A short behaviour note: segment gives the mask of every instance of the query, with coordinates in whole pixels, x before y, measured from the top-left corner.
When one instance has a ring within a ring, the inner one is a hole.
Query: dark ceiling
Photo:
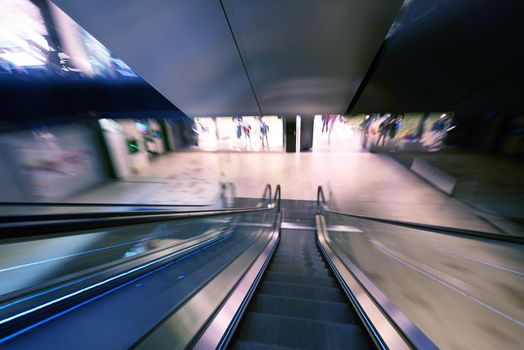
[[[128,64],[150,84],[124,86],[72,85],[55,84],[52,88],[36,83],[14,86],[0,86],[2,103],[7,116],[29,115],[47,109],[48,115],[69,115],[77,111],[98,111],[168,110],[193,116],[250,115],[288,115],[303,114],[439,111],[490,112],[524,112],[524,43],[523,0],[309,0],[89,0],[55,0],[57,4]]]
[[[398,27],[395,33],[386,40],[373,66],[369,70],[366,81],[350,108],[352,113],[426,111],[454,111],[485,112],[490,111],[503,112],[524,110],[524,43],[523,39],[524,29],[524,0],[415,0],[409,5],[398,19]]]
[[[132,68],[137,73],[186,114],[194,116],[247,115],[277,114],[284,115],[326,113],[344,113],[361,83],[389,28],[400,10],[402,0],[175,0],[126,0],[55,0],[60,7]]]

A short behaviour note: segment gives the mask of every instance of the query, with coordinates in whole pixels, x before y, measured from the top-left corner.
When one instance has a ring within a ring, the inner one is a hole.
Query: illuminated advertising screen
[[[114,55],[100,42],[81,27],[59,8],[51,2],[43,0],[36,2],[25,0],[0,0],[0,80],[7,80],[27,77],[31,78],[58,79],[83,79],[140,80],[139,76],[128,66]],[[45,8],[50,14],[49,19],[45,22],[42,12]]]

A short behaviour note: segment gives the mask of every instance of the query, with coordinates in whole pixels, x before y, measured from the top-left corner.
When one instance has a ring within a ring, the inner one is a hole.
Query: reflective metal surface
[[[375,302],[369,293],[368,286],[364,286],[360,280],[356,279],[353,272],[356,266],[346,266],[335,252],[334,247],[327,232],[325,218],[321,215],[316,215],[318,241],[321,249],[340,282],[344,287],[346,293],[357,311],[363,323],[370,333],[378,348],[383,349],[410,349],[411,345],[397,329],[395,324],[391,322],[381,309]],[[435,348],[433,345],[407,318],[403,317],[404,322],[402,330],[411,335],[410,339],[416,347],[427,349]],[[390,303],[388,310],[384,310],[391,314],[397,314],[397,319],[400,312]]]
[[[240,321],[255,290],[278,244],[281,224],[280,226],[281,216],[275,222],[273,234],[270,241],[264,250],[250,267],[226,302],[206,329],[193,348],[201,350],[225,348],[232,337],[236,327]]]
[[[192,339],[234,285],[243,272],[265,247],[272,230],[275,214],[274,210],[267,209],[228,215],[196,218],[188,221],[189,226],[180,221],[171,224],[159,224],[165,229],[164,236],[156,237],[149,228],[155,225],[131,226],[107,236],[78,235],[61,239],[68,241],[54,249],[48,244],[55,241],[43,240],[28,243],[33,246],[32,254],[26,254],[29,250],[20,248],[11,258],[3,262],[7,269],[24,270],[24,275],[35,279],[33,284],[42,290],[37,293],[19,290],[23,295],[11,295],[9,300],[0,305],[0,343],[14,349],[32,348],[34,344],[42,344],[57,349],[90,349],[98,347],[125,348],[142,343],[152,329],[170,315],[177,314],[185,325],[177,324],[178,344],[182,347]],[[23,265],[15,265],[16,258],[37,259],[39,253],[48,255],[48,259],[37,261],[25,261]],[[91,246],[95,248],[83,253],[80,238],[92,238]],[[223,272],[226,277],[218,279],[219,285],[207,283]],[[153,259],[131,267],[133,260],[141,261],[149,257]],[[180,242],[184,245],[183,254],[178,254],[176,250]],[[128,274],[132,277],[115,284],[120,277]],[[66,254],[67,243],[71,246],[69,251],[78,253]],[[88,296],[77,301],[77,297],[89,292]],[[183,309],[192,305],[198,307],[198,312],[193,308]],[[193,238],[198,240],[197,244],[190,243]],[[19,279],[7,279],[14,283]],[[43,298],[44,304],[36,302]],[[14,334],[12,326],[18,327]],[[86,323],[94,318],[98,321]],[[198,293],[204,287],[206,292]],[[105,285],[111,287],[100,290]],[[27,318],[34,313],[35,318]],[[18,323],[11,325],[13,319]],[[204,323],[195,322],[196,318]]]
[[[523,293],[522,276],[524,258],[522,245],[490,239],[440,233],[435,230],[401,226],[324,211],[325,219],[328,224],[327,234],[334,249],[346,266],[356,266],[359,280],[369,280],[375,288],[367,288],[376,300],[387,306],[385,310],[399,325],[404,320],[396,321],[400,313],[390,312],[389,307],[397,308],[408,320],[422,331],[438,348],[457,348],[464,347],[520,349],[522,345],[523,312],[520,304]],[[353,228],[349,230],[328,230],[332,226]]]
[[[167,1],[163,0],[141,1],[96,0],[87,2],[79,0],[59,0],[54,2],[120,57],[150,84],[188,115],[261,115],[252,92],[224,14],[219,1],[195,0]]]
[[[365,1],[329,0],[325,1],[303,0],[272,1],[262,0],[251,1],[225,0],[224,4],[248,72],[253,82],[255,92],[264,114],[309,114],[342,113],[346,110],[353,96],[382,42],[402,3],[398,0],[388,1],[379,0]]]
[[[156,0],[145,2],[137,0],[123,2],[114,0],[104,1],[56,0],[59,6],[120,57],[140,75],[185,113],[192,116],[206,115],[210,116],[233,115],[343,113],[347,108],[402,4],[401,0],[332,0],[319,2],[314,0],[264,1],[236,1],[192,0],[172,1]]]

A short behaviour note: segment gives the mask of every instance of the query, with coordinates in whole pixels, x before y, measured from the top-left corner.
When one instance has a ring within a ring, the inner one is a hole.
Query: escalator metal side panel
[[[77,284],[75,280],[65,283],[66,287],[61,290],[59,285],[50,289],[59,291],[46,294],[42,291],[35,293],[36,297],[34,301],[19,305],[11,301],[15,305],[12,311],[7,307],[0,319],[0,343],[8,340],[22,330],[51,318],[55,315],[70,309],[77,305],[98,295],[114,290],[116,286],[122,285],[162,266],[202,248],[218,242],[225,236],[213,234],[208,234],[176,246],[163,249],[117,266],[111,267],[101,273],[92,273],[77,280],[82,281]],[[27,295],[24,299],[32,300]]]
[[[257,258],[246,272],[214,318],[203,332],[192,348],[202,350],[213,349],[221,349],[226,348],[232,337],[263,275],[279,243],[282,214],[278,212],[273,232],[269,242],[263,251]]]
[[[429,339],[390,302],[387,309],[388,315],[383,311],[385,308],[378,305],[366,286],[356,277],[351,269],[359,269],[352,264],[348,267],[335,253],[331,246],[329,237],[327,234],[325,219],[323,215],[317,214],[315,218],[317,230],[317,243],[326,260],[336,276],[338,281],[351,302],[359,317],[371,336],[376,346],[380,349],[409,349],[413,348],[424,349],[438,349]],[[390,319],[392,313],[402,316],[402,324],[399,324]]]

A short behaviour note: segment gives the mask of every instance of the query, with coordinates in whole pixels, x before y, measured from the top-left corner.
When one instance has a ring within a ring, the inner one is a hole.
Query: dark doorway
[[[286,120],[285,123],[285,134],[286,152],[296,152],[296,121],[294,120]]]

